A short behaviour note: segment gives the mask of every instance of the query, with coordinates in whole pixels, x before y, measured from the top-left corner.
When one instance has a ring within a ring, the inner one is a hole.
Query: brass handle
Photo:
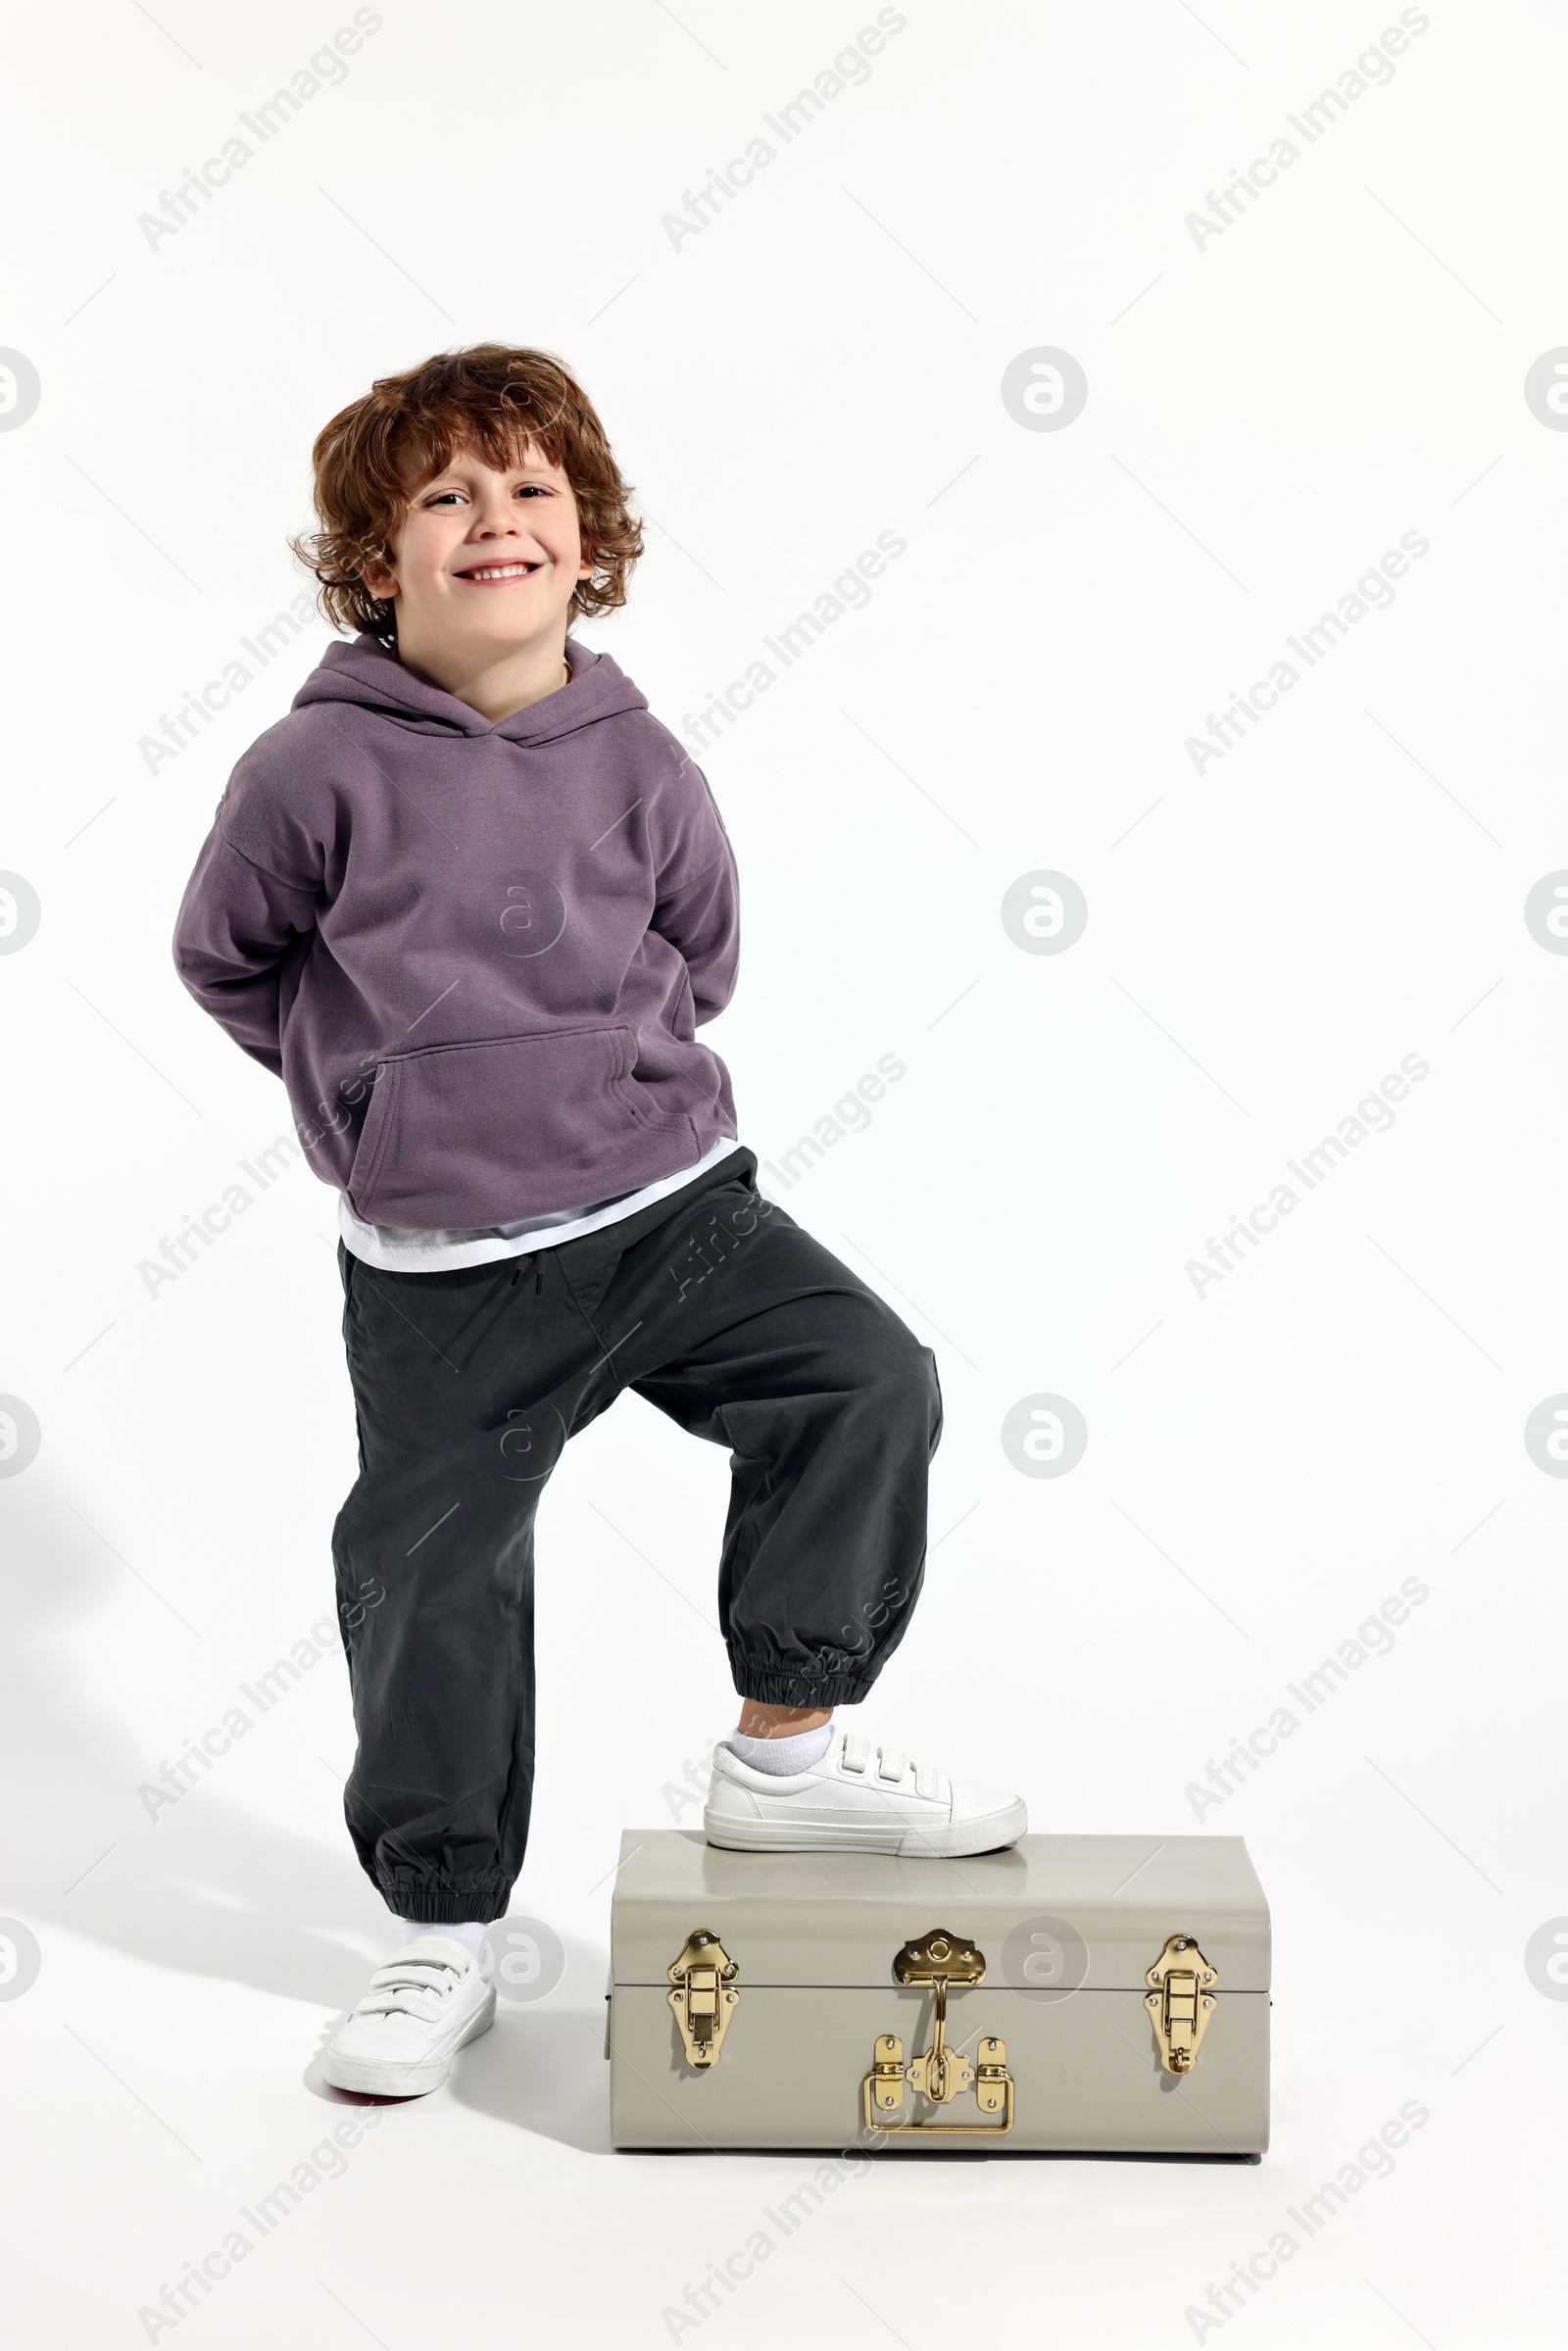
[[[905,2065],[903,2037],[894,2033],[876,2037],[872,2069],[862,2080],[862,2113],[866,2128],[890,2135],[1001,2135],[1011,2130],[1014,2117],[1014,2083],[1005,2062],[1005,2043],[998,2036],[981,2037],[975,2064],[946,2043],[948,1974],[935,1972],[931,1965],[963,1954],[965,1982],[978,1982],[984,1973],[984,1959],[974,1948],[939,1932],[904,1947],[894,1965],[902,1982],[930,1983],[935,1993],[932,2047]],[[878,2119],[901,2109],[906,2083],[937,2105],[945,2105],[973,2085],[981,2113],[1002,2116],[1000,2122],[889,2123]]]

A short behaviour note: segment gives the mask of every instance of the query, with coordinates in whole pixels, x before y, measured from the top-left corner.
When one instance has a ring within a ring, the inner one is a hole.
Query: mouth
[[[543,566],[537,563],[513,561],[501,563],[486,563],[457,572],[455,576],[464,581],[484,586],[497,586],[511,583],[528,576]]]

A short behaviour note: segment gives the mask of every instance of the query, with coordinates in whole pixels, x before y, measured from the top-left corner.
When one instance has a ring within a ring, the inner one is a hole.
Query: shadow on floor
[[[301,2024],[302,2056],[314,2033],[318,2045],[302,2072],[307,2091],[334,2104],[408,2103],[359,2100],[320,2080],[320,2053],[342,2014],[364,1993],[369,1970],[397,1944],[399,1930],[361,1872],[342,1823],[341,1797],[322,1770],[323,1817],[342,1837],[341,1853],[279,1829],[225,1796],[220,1766],[174,1804],[150,1817],[137,1788],[161,1767],[102,1706],[83,1697],[72,1634],[109,1599],[124,1573],[104,1543],[36,1471],[15,1497],[0,1585],[7,1634],[0,1655],[0,1748],[11,1795],[0,1909],[32,1925],[47,1968],[50,1923],[152,1965],[249,1984],[331,2014]],[[608,2069],[602,2056],[607,1951],[567,1939],[564,1979],[544,2001],[502,2001],[495,2029],[459,2056],[452,2080],[441,2092],[521,2128],[590,2151],[609,2151]],[[324,1675],[344,1670],[331,1656],[312,1670]],[[197,1644],[171,1620],[171,1636]],[[262,1720],[246,1737],[268,1736]]]

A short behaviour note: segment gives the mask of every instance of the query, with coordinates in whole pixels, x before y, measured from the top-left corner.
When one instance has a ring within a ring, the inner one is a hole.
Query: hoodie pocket
[[[348,1182],[348,1202],[362,1221],[417,1230],[469,1230],[604,1201],[672,1172],[701,1152],[691,1118],[661,1110],[631,1074],[635,1041],[628,1025],[560,1029],[424,1048],[379,1061]]]

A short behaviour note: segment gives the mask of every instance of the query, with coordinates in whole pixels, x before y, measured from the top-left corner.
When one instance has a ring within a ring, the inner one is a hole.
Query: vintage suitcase
[[[979,2148],[1257,2156],[1268,2144],[1269,1937],[1266,1903],[1241,1837],[1028,1835],[1008,1850],[960,1859],[908,1859],[858,1853],[755,1855],[709,1846],[699,1832],[626,1832],[613,1893],[608,2032],[613,2144],[619,2148]]]

